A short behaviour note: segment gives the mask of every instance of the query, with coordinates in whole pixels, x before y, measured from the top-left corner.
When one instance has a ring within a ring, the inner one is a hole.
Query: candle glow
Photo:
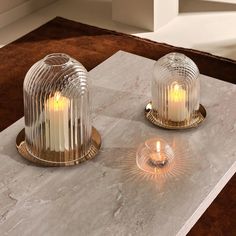
[[[153,162],[154,163],[159,164],[159,162],[162,162],[163,158],[161,154],[161,143],[162,142],[158,141],[156,143],[156,150],[152,153],[151,154],[151,158]]]
[[[175,102],[183,101],[184,100],[185,102],[186,98],[186,94],[185,90],[184,90],[177,84],[175,84],[173,88],[170,92],[170,100],[174,101]]]
[[[68,107],[68,99],[64,98],[66,97],[60,96],[62,95],[58,92],[56,92],[53,98],[48,100],[48,106],[49,110],[59,111],[63,110]]]
[[[179,84],[175,83],[171,87],[168,94],[168,114],[169,120],[173,121],[178,122],[184,121],[187,117],[186,100],[186,90],[183,89]]]

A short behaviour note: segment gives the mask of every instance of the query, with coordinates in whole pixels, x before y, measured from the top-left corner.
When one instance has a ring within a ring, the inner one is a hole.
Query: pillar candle
[[[56,152],[68,150],[69,148],[69,116],[68,112],[69,106],[69,101],[70,100],[65,97],[61,96],[60,92],[56,92],[54,96],[49,98],[46,102],[45,106],[46,108],[46,145],[50,150],[51,151],[56,151]]]
[[[187,97],[186,95],[186,91],[177,84],[176,83],[173,87],[172,85],[168,93],[168,119],[175,122],[179,122],[184,121],[187,117],[186,101]]]

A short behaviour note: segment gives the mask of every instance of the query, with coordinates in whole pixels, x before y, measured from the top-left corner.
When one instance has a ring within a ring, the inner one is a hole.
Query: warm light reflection
[[[108,166],[116,169],[121,171],[123,177],[125,182],[133,184],[154,184],[154,186],[158,191],[162,191],[166,188],[168,188],[169,184],[178,181],[183,178],[185,178],[191,174],[191,171],[194,166],[193,161],[190,157],[191,157],[189,150],[184,143],[177,141],[177,146],[175,150],[175,158],[170,162],[163,168],[156,169],[156,173],[152,173],[140,170],[137,166],[135,160],[136,152],[136,148],[105,148],[103,151],[107,153],[108,155],[113,156],[112,161],[109,158],[105,160],[104,164]]]

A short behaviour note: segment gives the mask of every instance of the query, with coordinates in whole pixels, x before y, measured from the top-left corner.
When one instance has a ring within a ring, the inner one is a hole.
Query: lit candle
[[[46,109],[46,147],[53,151],[59,152],[60,151],[64,151],[65,149],[69,150],[69,130],[68,126],[69,118],[68,110],[69,106],[69,101],[70,100],[65,97],[61,96],[60,92],[56,92],[55,95],[47,100],[45,105]]]
[[[168,119],[172,121],[179,122],[183,121],[187,118],[186,99],[186,91],[177,84],[176,83],[173,87],[172,85],[170,91],[169,89],[168,98]]]
[[[166,159],[164,155],[162,155],[161,150],[161,143],[162,142],[158,141],[156,143],[156,149],[155,151],[151,153],[151,161],[153,165],[164,165],[166,161]]]

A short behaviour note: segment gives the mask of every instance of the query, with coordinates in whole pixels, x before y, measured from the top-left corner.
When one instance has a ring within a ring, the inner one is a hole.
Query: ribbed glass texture
[[[200,89],[199,76],[199,72],[198,68],[194,62],[189,58],[183,54],[177,53],[169,53],[157,61],[154,66],[152,85],[152,105],[153,111],[156,115],[161,123],[167,125],[171,123],[177,126],[189,126],[196,122],[198,110],[199,110],[199,97]]]
[[[87,72],[83,65],[66,54],[55,53],[47,56],[33,65],[26,75],[24,82],[24,101],[25,123],[25,131],[27,150],[34,156],[39,159],[51,162],[68,162],[78,160],[83,157],[88,153],[91,143],[91,134],[90,105],[90,97],[89,90],[90,86]]]

